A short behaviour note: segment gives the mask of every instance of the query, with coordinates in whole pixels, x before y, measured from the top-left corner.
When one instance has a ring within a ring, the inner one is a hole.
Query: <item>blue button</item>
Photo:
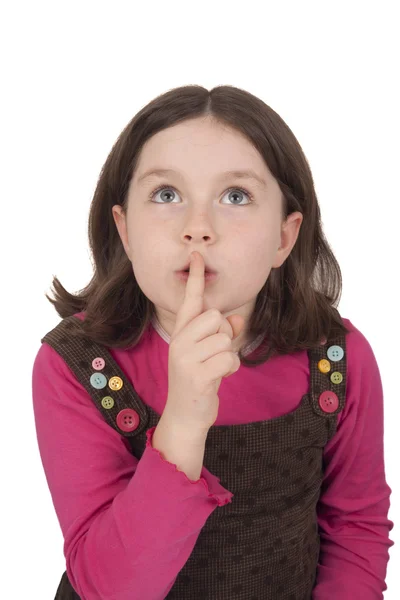
[[[342,359],[344,355],[344,351],[343,348],[337,345],[333,345],[332,347],[331,345],[327,351],[327,354],[328,358],[332,361],[338,361]]]
[[[93,387],[97,389],[101,389],[107,386],[107,380],[105,376],[101,373],[93,373],[90,378],[90,382],[92,386]]]

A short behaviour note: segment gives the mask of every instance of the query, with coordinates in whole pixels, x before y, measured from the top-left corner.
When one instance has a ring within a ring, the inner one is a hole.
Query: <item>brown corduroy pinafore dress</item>
[[[323,448],[336,432],[337,415],[344,408],[346,389],[346,337],[341,335],[308,351],[310,366],[310,387],[295,410],[288,414],[268,420],[243,424],[212,426],[209,430],[205,449],[204,466],[220,479],[220,483],[234,495],[230,503],[217,507],[207,520],[188,559],[166,597],[170,600],[310,600],[315,583],[320,546],[316,509],[324,473]],[[59,353],[91,397],[107,423],[128,439],[134,456],[140,460],[145,448],[147,430],[158,423],[160,416],[141,400],[126,376],[105,347],[85,338],[81,339],[70,334],[73,323],[80,322],[75,316],[64,319],[42,339]],[[72,587],[65,570],[56,593],[55,600],[81,600]],[[157,577],[157,568],[155,564],[153,577]]]

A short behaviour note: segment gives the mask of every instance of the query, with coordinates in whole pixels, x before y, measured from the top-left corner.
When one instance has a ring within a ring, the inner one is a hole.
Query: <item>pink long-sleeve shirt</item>
[[[219,483],[218,475],[203,467],[199,481],[192,481],[151,446],[154,428],[148,429],[146,448],[139,462],[132,454],[128,442],[106,422],[84,388],[54,349],[43,342],[35,358],[32,375],[33,406],[39,450],[51,496],[64,538],[64,552],[68,577],[82,600],[163,600],[192,552],[200,531],[213,511],[230,501],[233,494]],[[321,543],[316,585],[312,600],[382,599],[390,547],[394,544],[388,537],[394,523],[388,519],[391,489],[386,483],[384,461],[383,391],[379,369],[372,348],[363,334],[347,319],[343,319],[350,332],[347,336],[347,391],[345,408],[339,416],[337,432],[325,448],[325,475],[318,510]],[[215,425],[238,424],[274,418],[293,411],[309,388],[309,363],[307,351],[277,357],[255,368],[241,367],[237,372],[222,381],[219,390],[219,413]],[[167,398],[169,337],[156,321],[136,347],[127,349],[108,349],[143,401],[161,415]]]

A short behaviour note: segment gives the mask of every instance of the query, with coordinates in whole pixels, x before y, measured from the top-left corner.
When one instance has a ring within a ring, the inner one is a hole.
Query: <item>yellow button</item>
[[[110,396],[106,396],[102,398],[101,403],[104,409],[111,409],[114,405],[114,399]]]
[[[331,366],[329,361],[325,359],[321,359],[318,363],[318,367],[321,373],[328,373],[330,370]]]
[[[121,378],[117,376],[114,376],[110,378],[108,383],[109,387],[113,390],[120,390],[123,386],[123,382]]]
[[[335,384],[340,384],[343,380],[343,375],[339,372],[333,372],[330,377],[331,381]]]

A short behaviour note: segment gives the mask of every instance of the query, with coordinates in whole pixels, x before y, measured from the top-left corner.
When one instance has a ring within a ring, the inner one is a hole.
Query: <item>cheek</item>
[[[241,243],[236,250],[235,256],[240,258],[241,272],[251,288],[256,288],[258,292],[263,286],[270,273],[272,265],[276,259],[276,255],[279,244],[279,240],[275,234],[271,232],[253,230]]]
[[[275,253],[279,245],[279,241],[274,231],[263,229],[261,230],[259,223],[257,226],[242,233],[240,237],[240,241],[238,248],[243,247],[243,254],[249,258],[252,263],[260,265],[265,264],[266,260],[273,254]]]
[[[162,296],[168,283],[175,266],[169,258],[174,255],[169,249],[168,243],[152,230],[150,234],[131,237],[134,241],[132,248],[132,269],[137,282],[142,291],[146,295],[154,302],[154,297],[159,291]]]
[[[155,220],[149,222],[148,219],[143,218],[143,215],[135,215],[136,220],[132,223],[129,231],[132,262],[136,261],[138,268],[148,269],[157,268],[162,264],[162,262],[167,260],[166,253],[166,249],[168,245],[165,238],[166,234],[166,229],[161,227],[159,223]]]
[[[159,268],[153,268],[150,263],[137,257],[136,260],[132,261],[132,268],[137,283],[143,294],[152,302],[159,305],[162,295],[163,285],[160,286]]]

